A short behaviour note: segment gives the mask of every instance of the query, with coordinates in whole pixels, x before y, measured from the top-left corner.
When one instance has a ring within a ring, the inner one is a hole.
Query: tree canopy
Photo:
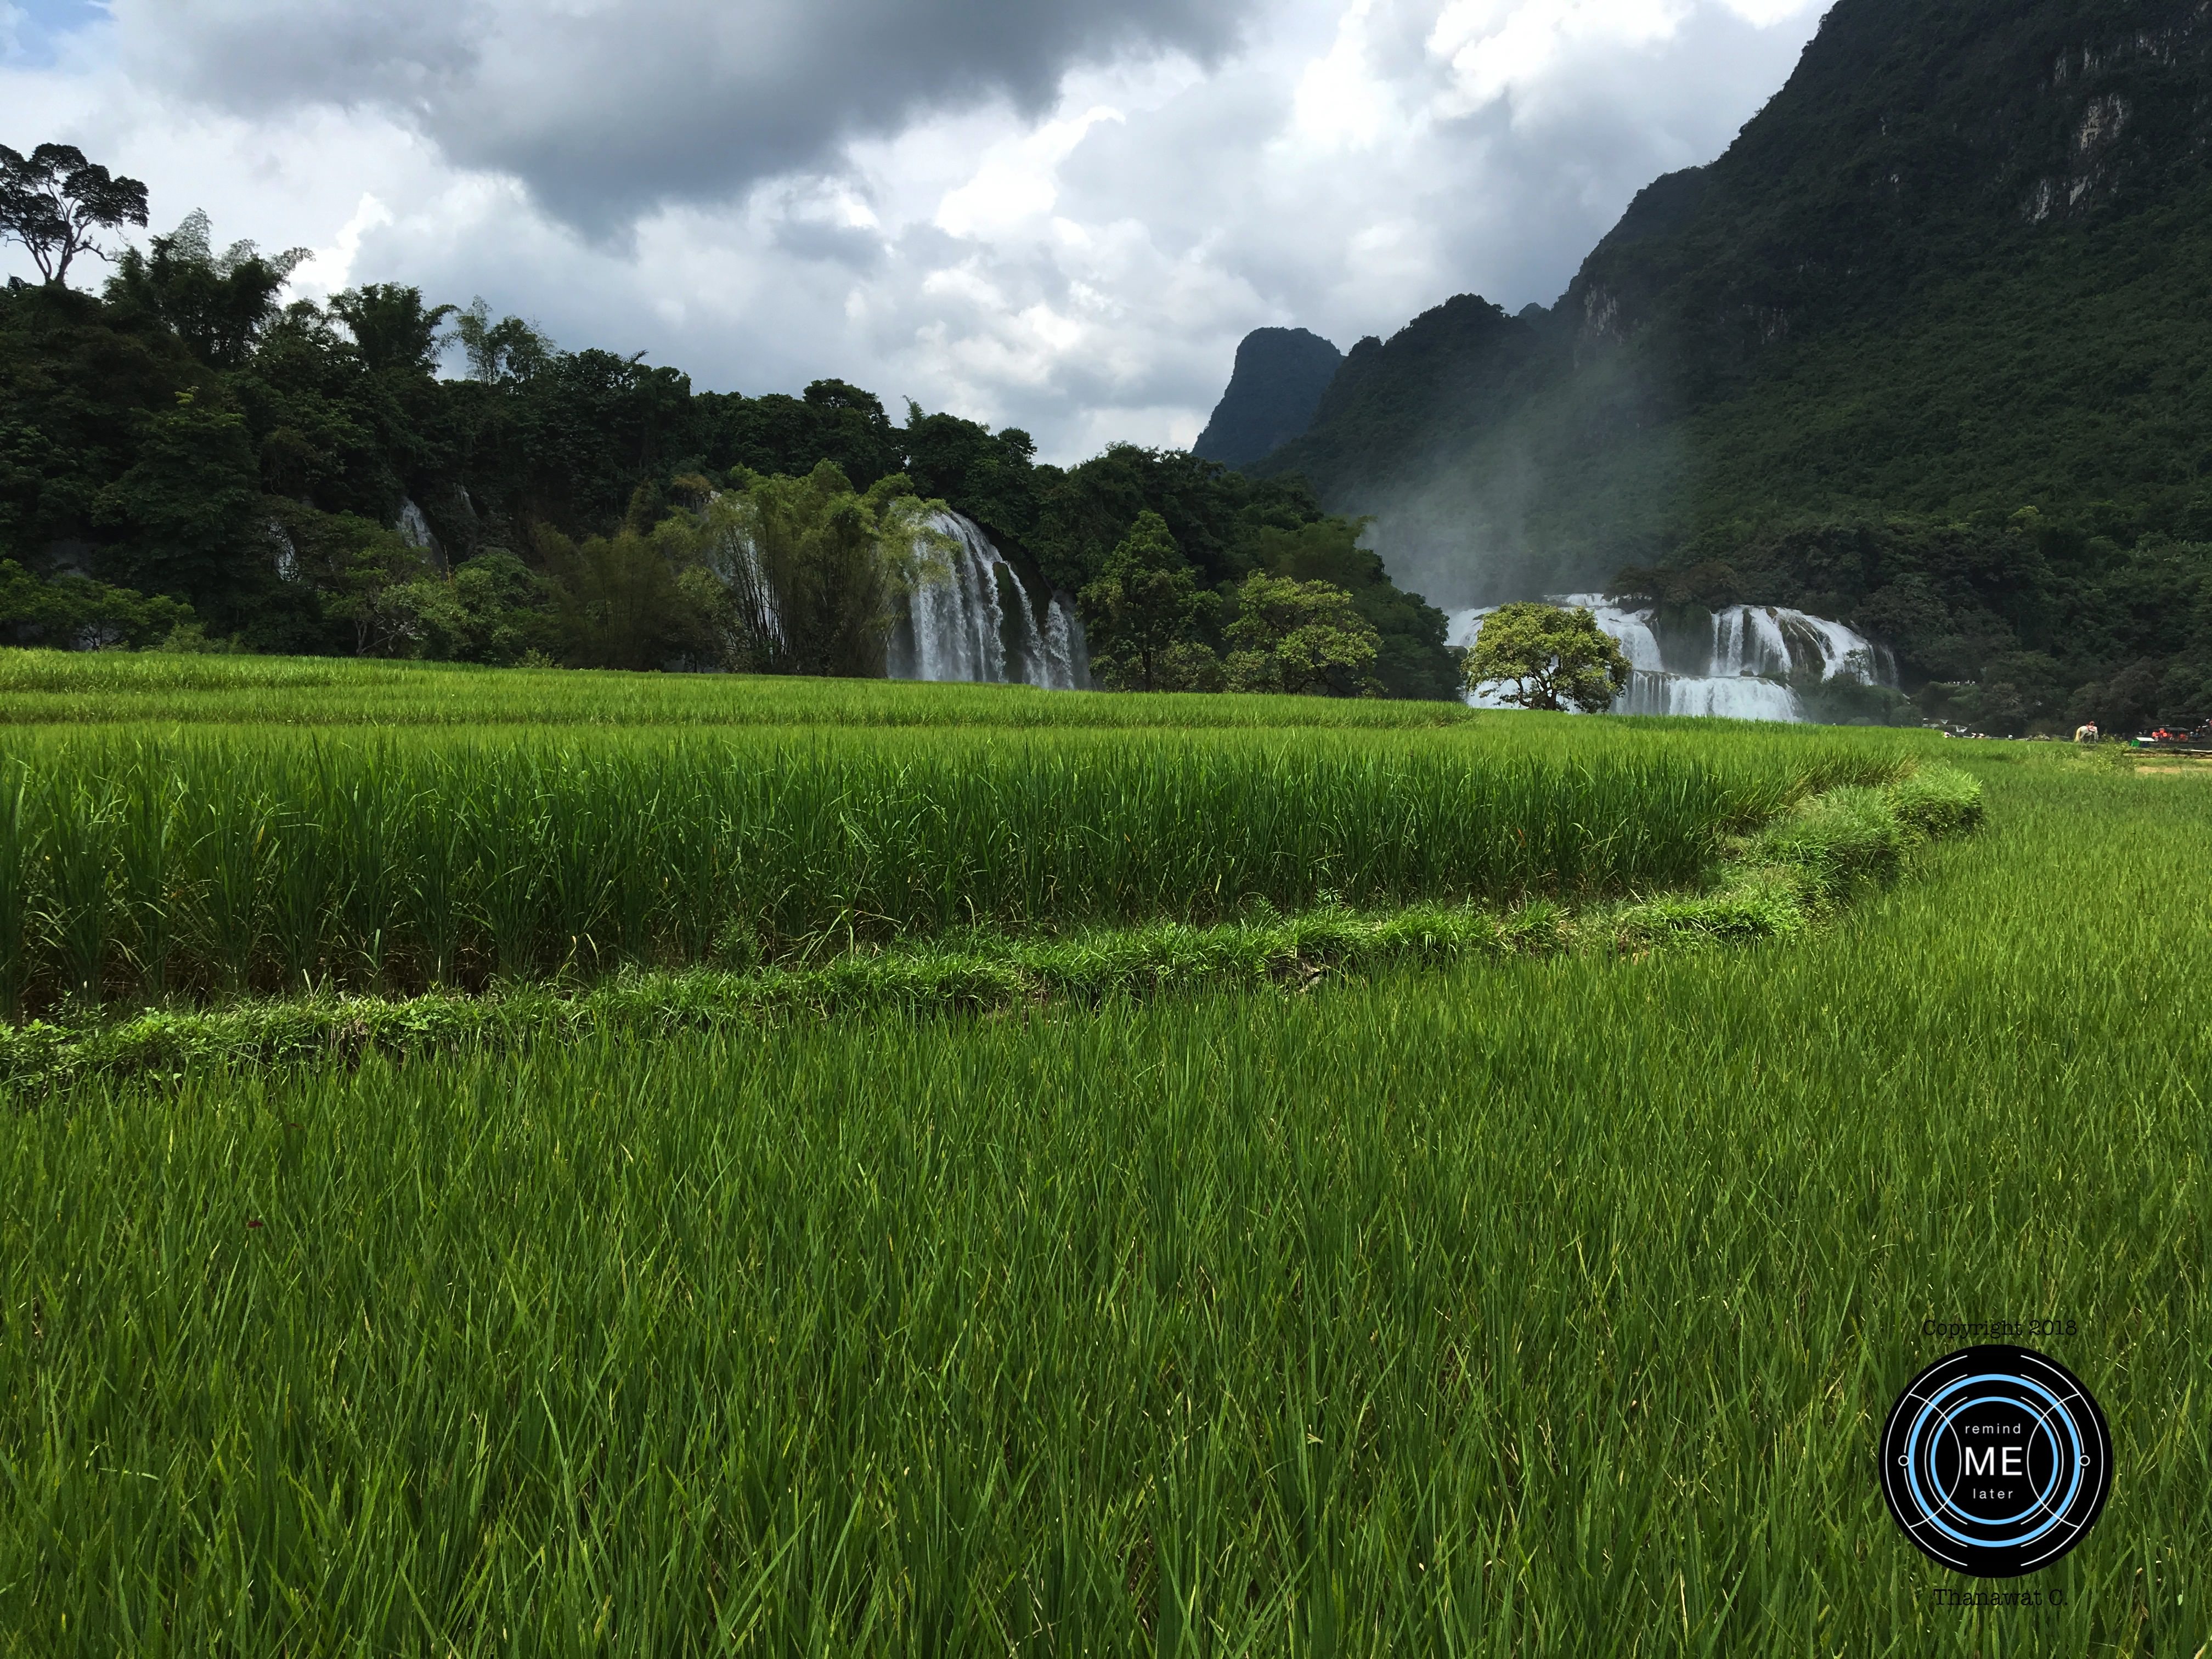
[[[1471,691],[1505,686],[1502,700],[1532,710],[1597,712],[1609,708],[1631,681],[1631,665],[1617,643],[1600,629],[1590,610],[1529,602],[1503,605],[1485,617],[1466,663],[1466,679]]]
[[[64,284],[73,261],[82,254],[106,259],[111,257],[94,238],[97,232],[148,223],[148,188],[136,179],[113,177],[106,167],[90,162],[76,146],[52,143],[38,145],[28,156],[0,144],[0,238],[23,245],[49,284]]]
[[[1214,689],[1207,683],[1218,677],[1218,660],[1199,635],[1219,607],[1218,595],[1201,588],[1161,514],[1141,509],[1127,536],[1112,550],[1097,579],[1084,587],[1079,599],[1091,641],[1093,677],[1108,688],[1146,691]]]
[[[1256,571],[1237,589],[1236,620],[1226,629],[1231,649],[1226,665],[1228,684],[1239,690],[1344,696],[1381,696],[1384,689],[1372,672],[1380,652],[1380,637],[1345,589],[1324,581],[1305,581]]]
[[[76,575],[109,592],[170,604],[204,638],[251,650],[415,655],[501,663],[531,655],[583,665],[881,674],[884,623],[907,584],[928,577],[932,534],[920,505],[939,501],[980,523],[1033,596],[1113,588],[1097,629],[1108,682],[1217,689],[1237,586],[1258,570],[1338,585],[1381,639],[1375,673],[1394,696],[1455,696],[1442,614],[1392,584],[1352,521],[1330,517],[1297,480],[1259,480],[1182,453],[1120,446],[1072,468],[1041,464],[1030,434],[908,404],[902,425],[866,388],[825,378],[794,394],[697,391],[684,373],[633,353],[568,346],[479,297],[459,307],[404,284],[368,283],[317,302],[288,297],[302,252],[219,241],[197,210],[143,246],[124,249],[98,295],[59,281],[0,289],[0,551],[33,586],[0,586],[0,639],[25,643],[86,640],[84,592],[32,590]],[[21,161],[88,191],[107,176],[48,146]],[[107,206],[143,224],[143,200],[109,193]],[[136,641],[158,608],[137,611],[121,636]],[[1163,646],[1147,606],[1173,612]],[[751,562],[733,555],[740,518]],[[763,620],[773,592],[780,635]]]

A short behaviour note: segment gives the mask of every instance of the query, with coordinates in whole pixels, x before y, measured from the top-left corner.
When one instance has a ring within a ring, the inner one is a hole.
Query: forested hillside
[[[1513,315],[1465,295],[1351,353],[1306,433],[1261,469],[1308,477],[1332,509],[1373,514],[1393,572],[1450,604],[1607,582],[1671,600],[1793,604],[1849,620],[1890,640],[1927,704],[2008,729],[2096,714],[2118,726],[2212,714],[2212,15],[2196,0],[1972,0],[1933,8],[1905,0],[1840,0],[1786,86],[1717,162],[1655,182],[1589,257],[1559,304]]]
[[[1371,679],[1395,696],[1449,696],[1457,684],[1440,613],[1392,585],[1350,522],[1326,515],[1302,481],[1252,479],[1183,453],[1121,447],[1072,470],[1036,464],[1029,435],[910,407],[901,425],[868,391],[824,380],[796,396],[698,392],[679,370],[603,349],[562,350],[525,319],[428,302],[414,288],[370,284],[318,304],[284,297],[297,253],[267,254],[244,242],[216,252],[203,216],[120,258],[99,296],[55,280],[0,291],[0,642],[190,647],[643,668],[792,666],[748,659],[715,618],[728,601],[701,534],[702,505],[718,491],[836,468],[810,498],[833,512],[886,478],[976,519],[1035,588],[1085,592],[1148,511],[1169,532],[1155,550],[1210,599],[1184,619],[1193,643],[1227,650],[1244,580],[1255,571],[1341,587],[1376,637]],[[810,659],[815,672],[872,672],[866,653]]]

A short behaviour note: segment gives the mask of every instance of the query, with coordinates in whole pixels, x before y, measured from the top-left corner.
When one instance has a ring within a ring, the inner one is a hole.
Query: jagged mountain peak
[[[1192,447],[1196,455],[1238,467],[1255,462],[1306,431],[1322,395],[1337,373],[1344,357],[1333,343],[1302,328],[1267,327],[1251,331],[1240,343],[1231,381],[1207,427]]]

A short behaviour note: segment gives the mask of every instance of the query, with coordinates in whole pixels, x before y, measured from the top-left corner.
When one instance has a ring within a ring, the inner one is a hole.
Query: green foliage
[[[1449,623],[1443,612],[1390,581],[1379,555],[1362,544],[1366,521],[1325,516],[1289,528],[1278,524],[1262,524],[1251,533],[1249,544],[1258,565],[1276,575],[1304,583],[1325,582],[1346,592],[1359,616],[1375,633],[1377,652],[1372,672],[1389,696],[1456,699],[1462,688],[1461,672],[1445,645]]]
[[[1034,463],[1035,442],[1026,432],[1011,427],[994,434],[980,424],[947,414],[927,414],[909,400],[906,428],[898,435],[906,471],[921,495],[952,503],[987,529],[1000,544],[1019,548],[1035,532],[1040,482]]]
[[[1097,459],[1042,481],[1031,549],[1048,579],[1079,592],[1103,574],[1107,561],[1144,513],[1158,516],[1189,567],[1194,584],[1227,599],[1255,570],[1342,586],[1380,637],[1376,675],[1392,696],[1455,697],[1457,674],[1443,643],[1447,623],[1442,613],[1392,584],[1377,556],[1359,547],[1361,524],[1324,515],[1304,483],[1297,480],[1256,480],[1186,454],[1116,445]],[[1196,646],[1218,647],[1208,617],[1179,653],[1188,659],[1175,683],[1199,684],[1206,678],[1206,659]]]
[[[1303,582],[1257,571],[1237,589],[1236,617],[1226,631],[1231,650],[1225,666],[1232,689],[1301,696],[1379,696],[1384,689],[1371,672],[1378,657],[1379,637],[1344,589],[1322,581]]]
[[[143,647],[160,641],[194,620],[190,607],[164,598],[151,598],[70,574],[42,582],[12,561],[0,560],[0,625],[16,644],[41,644],[72,650],[100,649],[117,646]]]
[[[690,437],[711,471],[738,467],[761,474],[804,477],[823,460],[830,461],[858,489],[866,490],[884,477],[902,470],[900,437],[877,396],[841,380],[825,380],[811,383],[799,398],[775,393],[752,399],[732,394],[702,394],[692,400],[690,411],[695,428]]]
[[[0,1623],[27,1652],[106,1654],[160,1638],[187,1650],[921,1650],[1550,1652],[2195,1652],[2212,1583],[2198,1436],[2206,1298],[2201,1085],[2212,1051],[2193,999],[2212,964],[2202,918],[2171,901],[2201,867],[2212,801],[2190,787],[2010,754],[1979,757],[1993,823],[1882,899],[1778,948],[1419,963],[1299,994],[1170,996],[988,1018],[896,1014],[649,1035],[650,1021],[441,1055],[422,1005],[422,1060],[396,1066],[357,1042],[287,1072],[85,1082],[0,1115],[0,1429],[15,1477],[0,1490]],[[2146,1424],[2094,1537],[2039,1582],[2063,1595],[2033,1609],[1945,1606],[1868,1475],[1868,1431],[1930,1352],[1923,1321],[1962,1317],[1960,1284],[1999,1309],[2080,1322],[2076,1359],[2115,1425]]]
[[[681,580],[681,562],[693,546],[688,526],[673,519],[647,533],[627,526],[611,536],[588,538],[578,544],[549,529],[539,532],[538,551],[556,582],[563,660],[579,667],[654,671],[715,658],[715,641],[710,630],[711,617]]]
[[[255,459],[244,419],[234,413],[202,406],[191,392],[183,392],[170,410],[148,413],[142,420],[135,463],[101,491],[95,507],[96,522],[121,530],[128,539],[107,563],[128,585],[146,592],[170,594],[221,615],[234,610],[242,592],[264,585],[264,567],[240,568],[238,551],[267,542],[255,517],[260,501]]]
[[[1527,708],[1594,712],[1607,708],[1629,683],[1632,667],[1618,644],[1599,629],[1588,608],[1565,609],[1535,601],[1502,605],[1484,618],[1474,646],[1468,657],[1464,673],[1470,691],[1494,685],[1510,685],[1503,700]]]
[[[350,628],[353,653],[363,656],[411,656],[421,648],[428,627],[423,614],[426,602],[441,615],[422,556],[397,532],[356,514],[327,514],[287,503],[274,523],[283,541],[271,547],[270,557],[285,547],[292,550],[295,579],[304,570],[322,596],[323,615]]]
[[[859,491],[836,463],[823,459],[801,478],[738,474],[736,489],[710,507],[702,529],[720,547],[732,577],[740,563],[763,580],[774,603],[774,629],[757,628],[751,647],[763,665],[811,676],[881,677],[895,617],[894,601],[925,571],[918,562],[942,554],[945,539],[928,522],[944,504],[920,499],[904,473],[883,475]]]
[[[1916,726],[1923,724],[1925,711],[1920,702],[1893,687],[1846,678],[1826,678],[1817,671],[1805,671],[1790,676],[1790,684],[1807,720],[1818,724],[1837,726]]]
[[[1500,718],[1460,703],[1047,692],[1030,686],[573,672],[542,664],[495,673],[459,664],[252,655],[222,661],[178,662],[127,654],[0,649],[0,724],[154,722],[168,726],[255,724],[350,726],[991,727],[1000,728],[1444,730],[1494,726]]]
[[[111,284],[110,301],[122,307],[140,308],[161,319],[210,368],[238,369],[249,360],[264,331],[279,311],[278,297],[293,271],[312,252],[300,247],[264,257],[251,241],[239,241],[219,255],[212,250],[210,222],[204,211],[194,210],[168,235],[152,238],[150,252],[126,248]]]
[[[451,580],[456,615],[453,633],[434,642],[428,654],[438,659],[498,665],[514,665],[533,655],[549,659],[559,647],[555,590],[551,581],[506,550],[490,549],[454,568]]]
[[[1109,556],[1097,579],[1084,586],[1079,598],[1091,647],[1093,679],[1109,689],[1139,691],[1214,689],[1202,682],[1220,671],[1199,636],[1219,609],[1219,596],[1200,587],[1163,517],[1148,509],[1139,513],[1128,533]]]
[[[418,289],[397,285],[371,284],[333,296],[329,307],[331,316],[347,328],[370,375],[422,375],[435,371],[443,344],[438,331],[446,319],[459,313],[455,306],[426,307]]]
[[[455,334],[465,352],[472,378],[488,386],[515,386],[529,383],[546,368],[557,352],[553,342],[538,326],[514,316],[495,320],[486,302],[480,297],[456,313]]]
[[[1162,919],[1212,923],[1259,902],[1303,908],[1332,894],[1349,904],[1602,895],[1695,879],[1721,835],[1756,827],[1806,791],[1888,780],[1907,755],[1875,733],[1842,747],[1812,732],[1773,734],[1492,717],[1469,732],[1328,731],[835,731],[818,724],[730,732],[605,729],[620,716],[601,676],[528,674],[516,725],[502,729],[392,729],[405,707],[372,700],[358,712],[386,728],[368,736],[313,732],[325,696],[312,686],[273,687],[259,702],[217,702],[223,724],[179,727],[191,698],[174,690],[155,700],[162,724],[112,729],[0,727],[0,793],[24,782],[5,885],[40,922],[15,943],[14,980],[46,1005],[70,992],[130,997],[153,985],[199,996],[310,983],[374,987],[605,974],[620,967],[709,961],[734,933],[770,963],[983,924],[1024,931]],[[114,659],[140,684],[252,688],[266,659],[184,657]],[[509,681],[488,672],[413,671],[424,720],[484,720],[496,712],[471,690]],[[1030,694],[1046,720],[1154,700]],[[899,702],[956,719],[966,688],[906,687]],[[785,721],[837,718],[838,687],[818,701],[786,702]],[[1303,718],[1301,699],[1249,699],[1238,712]],[[1219,706],[1203,697],[1158,699],[1164,720]],[[549,733],[566,700],[578,726]]]
[[[435,991],[408,1000],[319,994],[204,1012],[162,1009],[111,1024],[73,1027],[40,1021],[0,1030],[0,1085],[27,1095],[86,1079],[243,1066],[307,1065],[375,1049],[405,1058],[620,1035],[642,1040],[787,1018],[981,1012],[1219,989],[1311,988],[1317,981],[1414,963],[1437,968],[1480,957],[1534,956],[1578,950],[1641,954],[1671,945],[1749,943],[1799,937],[1856,880],[1893,877],[1903,847],[1979,822],[1980,785],[1955,769],[1923,767],[1884,792],[1847,788],[1804,802],[1787,821],[1788,834],[1758,837],[1716,891],[1593,907],[1578,916],[1541,899],[1504,913],[1424,902],[1370,915],[1341,907],[1201,927],[1162,921],[1039,938],[963,930],[937,939],[848,952],[821,966],[623,974],[577,995],[509,983],[472,999]]]

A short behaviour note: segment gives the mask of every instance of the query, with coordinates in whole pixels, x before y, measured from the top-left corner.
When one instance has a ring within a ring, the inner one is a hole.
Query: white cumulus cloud
[[[1637,190],[1659,173],[1712,158],[1785,78],[1818,14],[1794,0],[113,0],[0,64],[0,143],[66,140],[149,185],[157,230],[204,206],[219,238],[314,248],[303,292],[380,279],[536,319],[565,344],[645,352],[717,390],[794,390],[823,375],[1036,434],[1048,458],[1077,459],[1114,439],[1187,444],[1202,425],[1249,329],[1303,325],[1347,345],[1462,291],[1512,307],[1553,299]]]

